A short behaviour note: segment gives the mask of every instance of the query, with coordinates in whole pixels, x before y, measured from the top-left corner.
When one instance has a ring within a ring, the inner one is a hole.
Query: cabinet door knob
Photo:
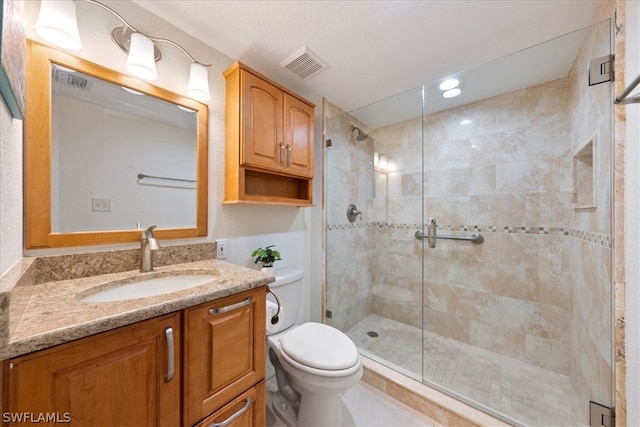
[[[292,148],[288,143],[287,145],[287,168],[290,168],[292,163]]]
[[[165,328],[165,332],[167,344],[167,374],[164,382],[169,382],[173,379],[174,375],[174,336],[173,329],[170,327]]]
[[[228,426],[228,425],[247,411],[251,405],[252,401],[251,396],[247,397],[245,405],[237,412],[225,420],[219,423],[213,423],[208,426],[210,427],[224,427]]]

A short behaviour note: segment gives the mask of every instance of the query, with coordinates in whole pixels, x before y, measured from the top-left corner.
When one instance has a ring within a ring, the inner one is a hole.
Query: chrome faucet
[[[160,246],[153,234],[153,231],[156,227],[156,225],[152,225],[141,233],[141,253],[140,272],[148,272],[153,271],[153,256],[152,251],[158,250]]]

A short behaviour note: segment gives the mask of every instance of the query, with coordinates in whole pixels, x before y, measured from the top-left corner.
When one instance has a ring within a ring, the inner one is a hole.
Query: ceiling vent
[[[303,47],[295,53],[283,61],[280,65],[290,70],[303,79],[306,79],[314,75],[327,68],[328,68],[328,65],[309,49],[307,47]]]

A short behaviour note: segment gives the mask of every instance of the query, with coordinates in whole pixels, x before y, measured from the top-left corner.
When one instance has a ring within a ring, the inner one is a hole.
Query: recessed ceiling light
[[[460,83],[458,79],[452,78],[444,81],[439,85],[439,89],[443,91],[446,91],[457,87]]]
[[[444,92],[443,95],[444,98],[452,98],[457,96],[461,94],[461,89],[457,88],[453,88],[455,89],[450,89]]]
[[[462,126],[467,126],[474,122],[473,121],[469,119],[465,119],[459,122],[461,123],[458,123]]]

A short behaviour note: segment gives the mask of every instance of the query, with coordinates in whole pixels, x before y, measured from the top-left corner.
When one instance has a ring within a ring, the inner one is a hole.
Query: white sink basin
[[[91,294],[81,299],[82,302],[87,302],[92,303],[122,301],[160,295],[174,292],[201,285],[210,281],[216,277],[215,275],[205,274],[196,274],[192,275],[187,275],[169,276],[143,280],[127,283]]]

